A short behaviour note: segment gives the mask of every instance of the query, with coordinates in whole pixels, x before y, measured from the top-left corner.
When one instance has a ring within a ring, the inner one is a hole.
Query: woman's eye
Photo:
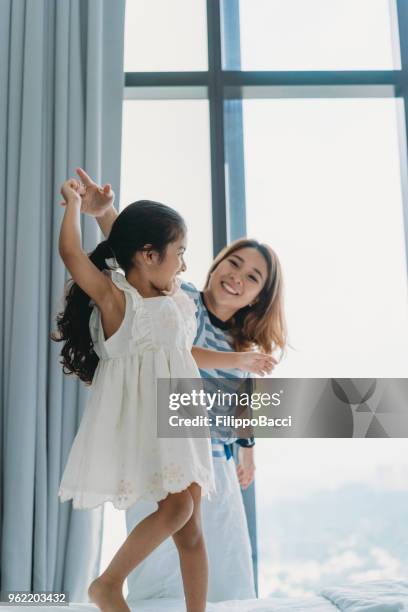
[[[257,276],[256,278],[254,275],[249,275],[249,278],[254,281],[257,282],[258,282]]]
[[[236,261],[234,260],[229,260],[231,264],[232,263],[235,267],[238,267],[238,265]]]

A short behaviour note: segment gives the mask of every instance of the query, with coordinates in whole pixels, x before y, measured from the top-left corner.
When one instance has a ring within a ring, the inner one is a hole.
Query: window
[[[408,6],[405,0],[197,0],[134,0],[127,2],[121,205],[140,198],[157,199],[173,205],[185,216],[190,232],[187,278],[201,285],[211,259],[228,241],[247,235],[271,243],[281,258],[285,278],[285,299],[291,346],[286,359],[279,367],[278,377],[406,377],[408,365],[407,268],[408,220],[406,134],[408,99]],[[257,530],[259,547],[253,551],[260,578],[259,594],[306,595],[331,581],[406,575],[408,559],[401,544],[408,537],[401,514],[407,511],[407,467],[401,440],[318,440],[262,439],[257,442],[256,518],[249,510],[248,521],[254,544]],[[112,528],[111,511],[105,515],[106,543]],[[254,500],[254,488],[245,493]]]

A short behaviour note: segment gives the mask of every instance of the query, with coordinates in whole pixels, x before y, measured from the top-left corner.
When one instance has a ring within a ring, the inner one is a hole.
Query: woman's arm
[[[65,212],[62,223],[59,238],[59,253],[71,275],[73,279],[89,297],[93,299],[99,307],[104,306],[108,298],[111,299],[112,290],[110,279],[93,264],[82,248],[82,240],[80,220],[81,208],[81,199],[78,192],[80,188],[79,183],[74,179],[70,179],[63,184],[61,192],[65,200]]]
[[[277,360],[270,355],[253,351],[243,352],[215,351],[201,347],[192,346],[192,354],[197,364],[200,369],[239,369],[261,375],[271,372],[277,362]]]

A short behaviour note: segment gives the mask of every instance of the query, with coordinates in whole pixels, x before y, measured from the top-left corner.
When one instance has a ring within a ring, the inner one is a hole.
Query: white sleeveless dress
[[[158,502],[169,494],[182,491],[195,481],[201,486],[201,495],[210,498],[215,486],[210,437],[194,438],[158,438],[157,431],[156,378],[196,378],[201,376],[191,353],[191,349],[196,331],[195,305],[178,286],[173,295],[145,298],[129,283],[121,270],[110,270],[111,279],[119,289],[124,291],[126,302],[125,315],[120,328],[105,341],[99,310],[95,304],[90,317],[89,327],[95,350],[100,359],[89,391],[89,395],[80,426],[71,448],[58,493],[61,503],[72,498],[74,509],[94,508],[109,500],[117,509],[126,509],[140,499]]]

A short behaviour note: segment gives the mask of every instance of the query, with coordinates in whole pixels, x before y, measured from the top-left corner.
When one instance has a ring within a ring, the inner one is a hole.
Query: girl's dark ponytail
[[[81,288],[78,284],[69,279],[66,285],[64,311],[57,314],[56,319],[58,333],[51,333],[50,336],[52,340],[65,342],[60,354],[62,358],[61,363],[64,374],[74,374],[87,384],[91,384],[99,359],[93,348],[93,344],[89,329],[89,321],[93,306],[90,302],[90,298]],[[110,269],[105,259],[115,257],[108,239],[98,244],[96,248],[88,255],[90,259],[99,270]]]
[[[106,259],[114,257],[114,254],[109,242],[109,239],[106,239],[98,244],[96,248],[89,255],[90,260],[94,263],[96,267],[101,270],[106,269],[110,269],[106,262]]]

